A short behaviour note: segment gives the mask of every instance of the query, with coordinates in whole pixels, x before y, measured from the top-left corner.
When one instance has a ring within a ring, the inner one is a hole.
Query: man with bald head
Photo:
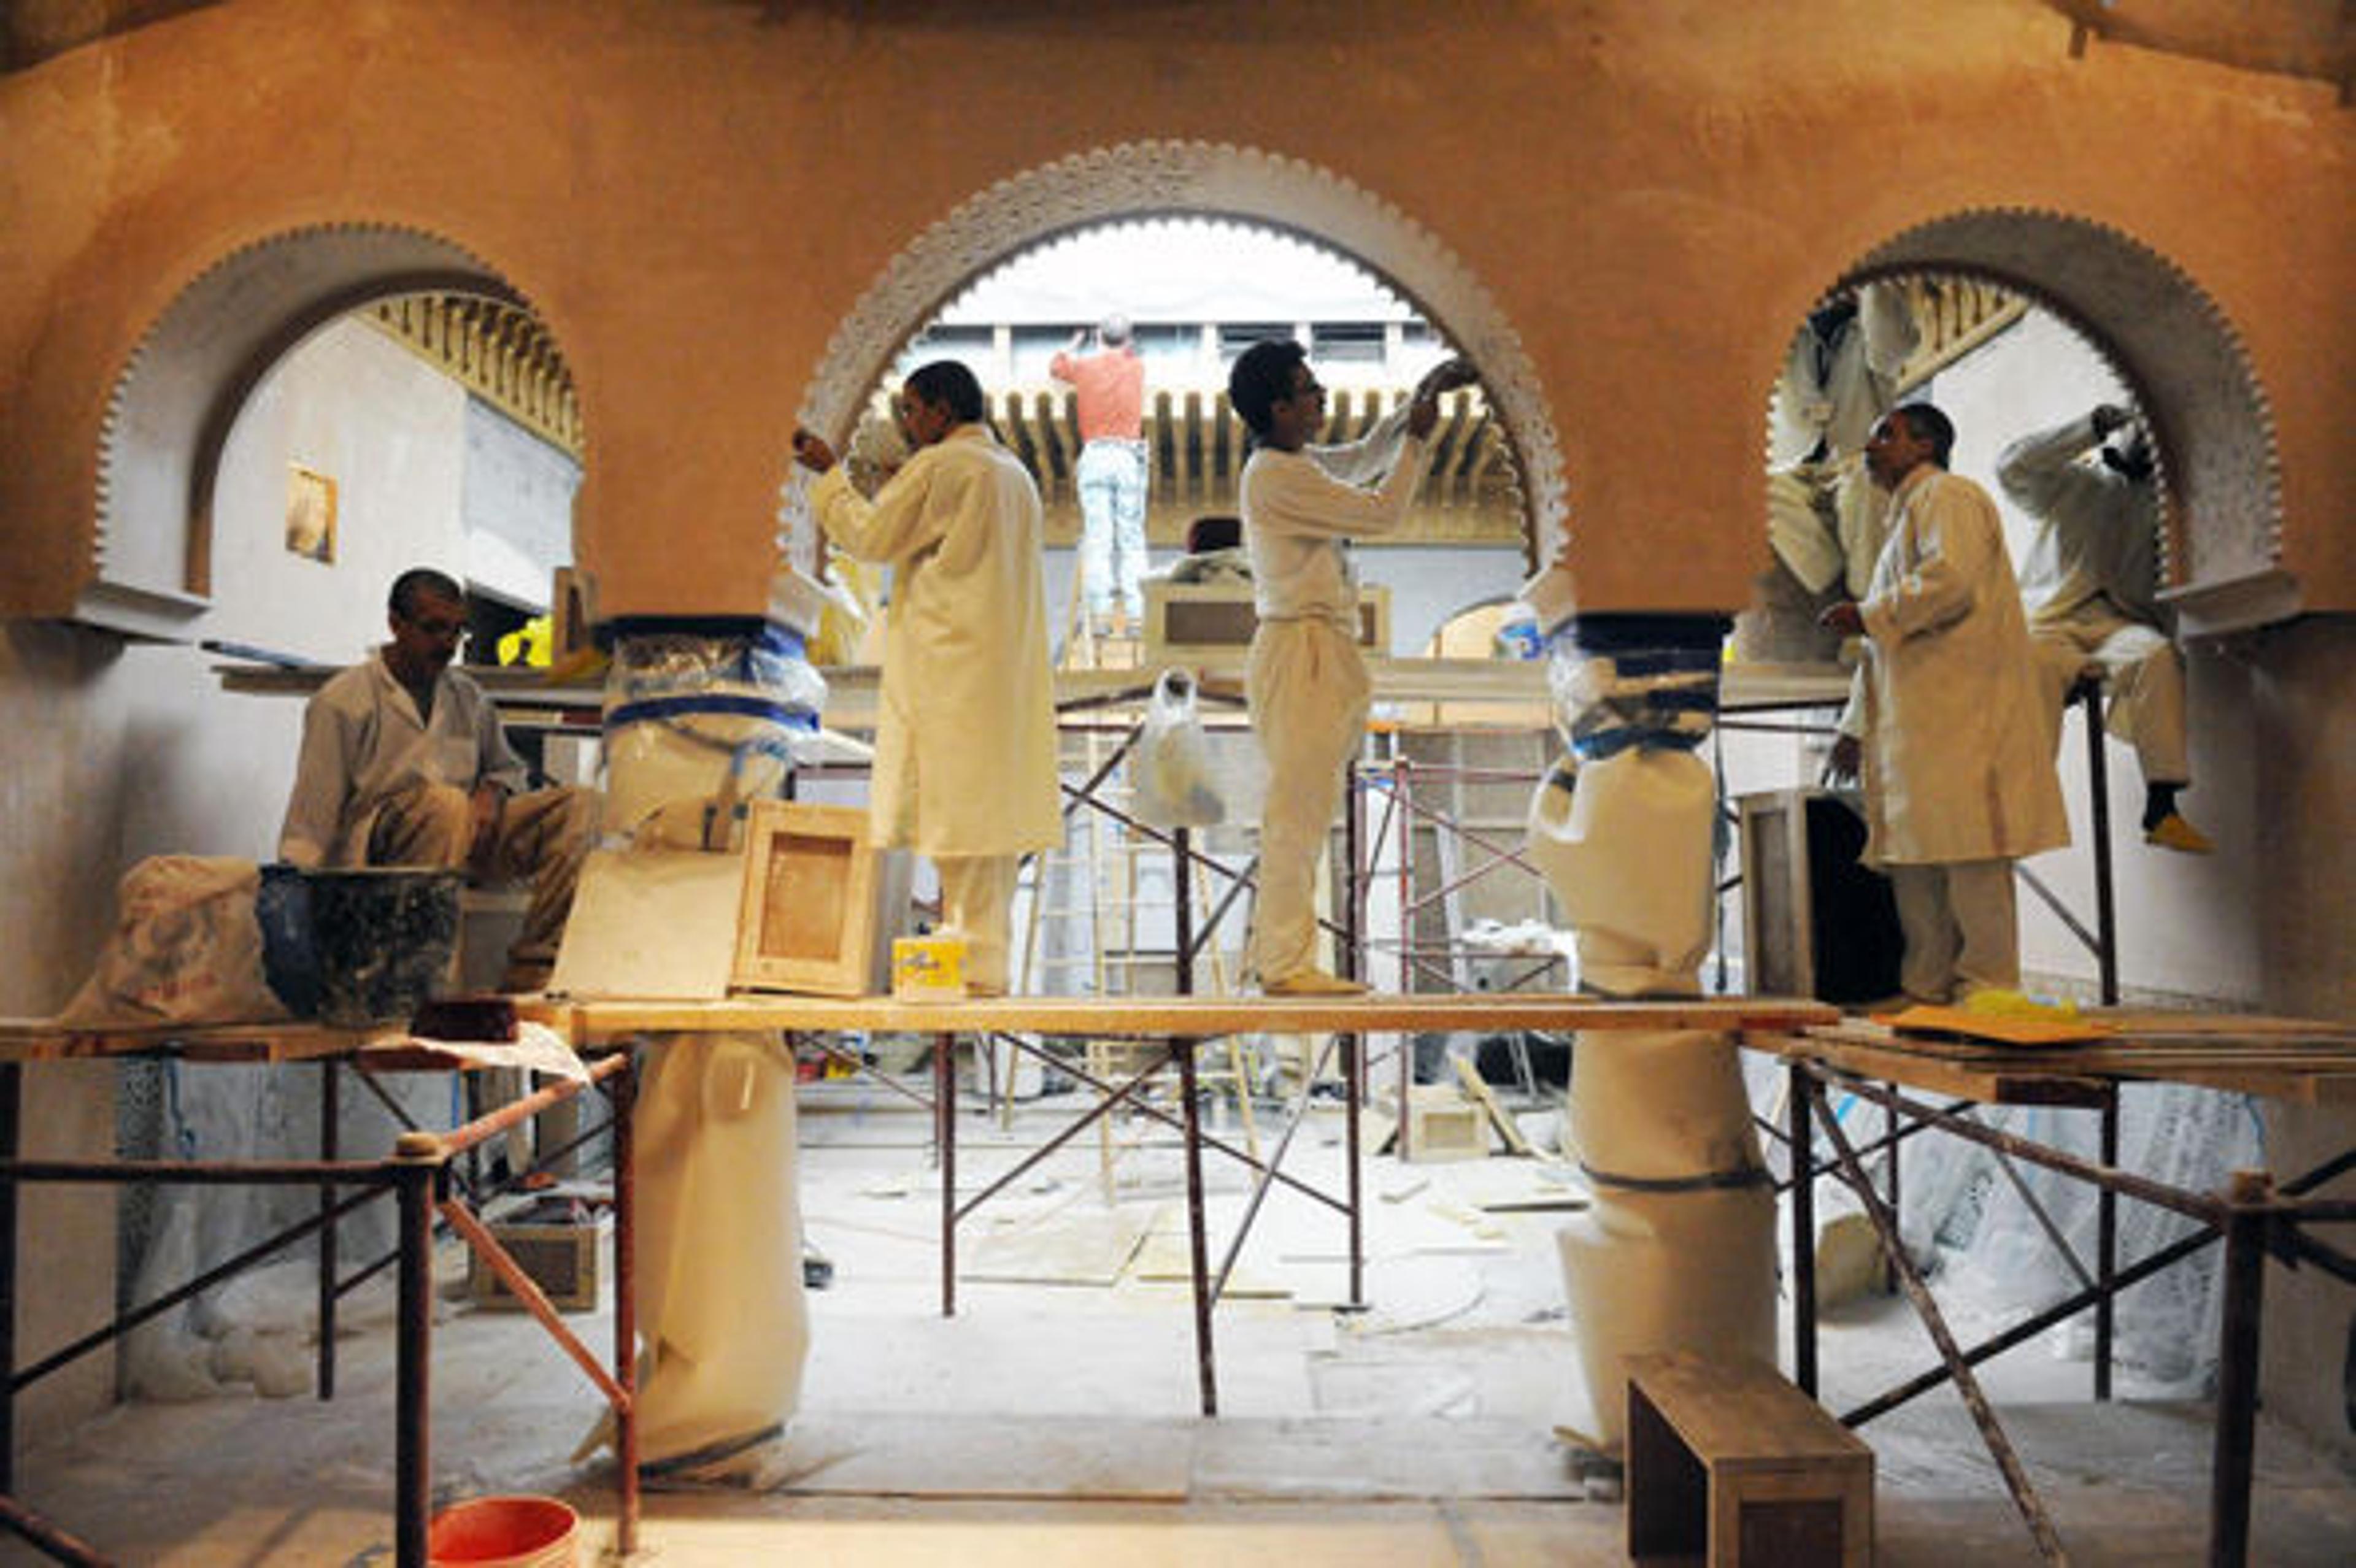
[[[1876,421],[1863,453],[1870,481],[1888,496],[1883,544],[1863,598],[1839,601],[1822,613],[1826,629],[1866,639],[1856,682],[1862,735],[1843,738],[1836,752],[1836,772],[1860,763],[1869,834],[1864,859],[1889,873],[1905,940],[1901,981],[1908,997],[1932,1005],[1963,1001],[1976,992],[2017,989],[2020,974],[2012,864],[2019,858],[2068,844],[2067,820],[2043,724],[2025,613],[1995,503],[1976,483],[1946,472],[1955,431],[1941,410],[1919,402],[1897,407]]]

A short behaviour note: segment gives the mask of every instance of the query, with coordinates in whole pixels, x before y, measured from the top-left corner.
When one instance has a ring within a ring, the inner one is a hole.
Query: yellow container
[[[962,937],[931,935],[896,938],[893,943],[892,989],[895,999],[914,1001],[942,1001],[962,999],[968,995],[965,976],[966,942]]]

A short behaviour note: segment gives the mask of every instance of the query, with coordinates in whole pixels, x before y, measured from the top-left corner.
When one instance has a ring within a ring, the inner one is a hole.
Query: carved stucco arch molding
[[[2050,309],[2086,337],[2131,387],[2158,436],[2169,502],[2170,592],[2188,633],[2223,632],[2282,618],[2298,610],[2298,586],[2285,570],[2280,472],[2274,416],[2243,338],[2213,298],[2166,255],[2117,229],[2074,216],[2025,208],[1969,210],[1921,224],[1876,247],[1843,281],[1844,287],[1878,276],[1946,272],[1986,276]]]
[[[294,229],[235,249],[199,272],[155,319],[117,372],[102,425],[88,584],[81,592],[77,618],[146,635],[178,636],[209,607],[213,488],[224,443],[245,400],[273,365],[308,336],[337,317],[378,299],[411,293],[463,293],[523,306],[523,297],[496,269],[448,238],[407,227],[350,222]]]
[[[1250,148],[1196,141],[1128,143],[1089,150],[1004,178],[960,204],[897,254],[834,331],[809,385],[798,418],[815,431],[848,432],[867,396],[902,346],[973,279],[1023,251],[1074,229],[1131,218],[1182,216],[1232,219],[1282,230],[1346,254],[1409,300],[1482,369],[1484,390],[1519,461],[1528,547],[1534,560],[1550,559],[1562,542],[1567,511],[1560,448],[1534,365],[1494,298],[1458,259],[1416,220],[1340,175],[1309,163]]]

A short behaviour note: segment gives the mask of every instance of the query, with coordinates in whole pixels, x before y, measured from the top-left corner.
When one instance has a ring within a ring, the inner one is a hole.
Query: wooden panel
[[[1808,1000],[1749,997],[1655,1001],[1616,1001],[1579,995],[1510,992],[1417,996],[1385,994],[1340,998],[1164,997],[1010,997],[905,1004],[883,997],[852,1000],[744,996],[719,1002],[519,1000],[519,1014],[569,1032],[576,1042],[638,1034],[734,1029],[886,1030],[928,1033],[998,1030],[1044,1035],[1205,1039],[1233,1033],[1373,1033],[1612,1029],[1744,1030],[1790,1029],[1837,1019],[1837,1009]]]
[[[407,1031],[398,1025],[344,1029],[294,1019],[270,1023],[63,1028],[46,1019],[0,1019],[0,1061],[42,1061],[159,1053],[181,1055],[197,1060],[252,1062],[302,1061],[346,1054],[371,1042],[404,1039]]]
[[[582,997],[668,997],[676,1000],[715,1000],[725,997],[737,944],[743,864],[737,854],[636,848],[593,850],[584,865],[550,987]]]
[[[1862,1019],[1811,1029],[1802,1037],[1746,1039],[1743,1044],[1790,1058],[1805,1058],[1853,1075],[1997,1104],[2098,1104],[2105,1085],[2121,1081],[2174,1083],[2306,1104],[2341,1104],[2356,1100],[2356,1038],[2344,1025],[2250,1016],[2100,1009],[2084,1016],[2111,1032],[2097,1040],[2032,1047],[2017,1047],[1907,1033]]]
[[[869,989],[874,948],[876,854],[868,838],[868,815],[864,809],[780,801],[755,802],[748,823],[735,962],[731,982],[737,987],[797,991],[829,996],[859,997]]]

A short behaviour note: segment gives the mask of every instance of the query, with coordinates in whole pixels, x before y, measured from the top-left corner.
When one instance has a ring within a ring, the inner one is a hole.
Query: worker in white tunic
[[[2156,594],[2158,516],[2149,434],[2127,410],[2105,403],[2077,419],[2015,441],[2001,454],[1996,474],[2004,491],[2038,526],[2019,575],[2036,654],[2048,740],[2058,747],[2066,696],[2090,665],[2098,670],[2107,696],[2107,729],[2135,746],[2147,787],[2142,823],[2147,842],[2187,853],[2208,853],[2213,846],[2178,809],[2177,794],[2190,784],[2184,666]]]
[[[1770,541],[1804,586],[1813,592],[1845,584],[1848,598],[1863,595],[1879,553],[1885,512],[1861,467],[1860,453],[1875,422],[1894,401],[1898,375],[1919,343],[1919,332],[1901,284],[1877,281],[1816,309],[1793,342],[1770,409]]]
[[[810,490],[811,509],[827,535],[850,556],[893,566],[873,779],[872,828],[880,845],[911,847],[932,859],[941,877],[943,933],[966,939],[968,987],[979,995],[1003,995],[1009,987],[1009,913],[1022,856],[1063,841],[1047,621],[1042,571],[1042,504],[1031,475],[986,424],[982,390],[969,369],[955,361],[935,361],[910,374],[895,410],[916,455],[869,502],[853,488],[826,442],[804,429],[793,434],[795,457],[822,475]]]
[[[466,870],[476,883],[530,882],[532,893],[521,930],[509,950],[502,989],[536,991],[549,977],[596,822],[595,795],[570,786],[525,791],[526,773],[481,687],[451,666],[467,620],[461,585],[442,572],[422,568],[402,572],[390,590],[387,618],[392,639],[372,657],[333,677],[306,704],[296,776],[280,833],[279,858],[298,867],[426,866]]]
[[[1366,987],[1319,967],[1313,878],[1343,784],[1344,768],[1361,741],[1372,688],[1357,642],[1359,599],[1344,544],[1351,537],[1389,533],[1402,523],[1424,471],[1440,395],[1475,379],[1472,366],[1451,358],[1425,375],[1410,400],[1355,443],[1327,447],[1308,444],[1325,423],[1324,394],[1295,341],[1257,343],[1239,357],[1229,376],[1231,404],[1251,431],[1255,448],[1239,479],[1240,511],[1253,573],[1258,624],[1248,658],[1247,696],[1254,729],[1269,766],[1249,960],[1268,995],[1353,994]]]
[[[1898,407],[1877,422],[1864,452],[1868,473],[1890,496],[1887,539],[1864,599],[1837,603],[1823,613],[1827,628],[1867,640],[1858,679],[1863,737],[1843,737],[1836,752],[1836,771],[1854,771],[1860,756],[1869,835],[1864,859],[1889,872],[1906,943],[1901,981],[1908,997],[1932,1004],[1960,1000],[1976,992],[2018,988],[2019,958],[2013,860],[2068,843],[2067,822],[2051,747],[2045,744],[2025,617],[1994,501],[1978,485],[1945,471],[1954,429],[1942,411],[1921,403]]]

